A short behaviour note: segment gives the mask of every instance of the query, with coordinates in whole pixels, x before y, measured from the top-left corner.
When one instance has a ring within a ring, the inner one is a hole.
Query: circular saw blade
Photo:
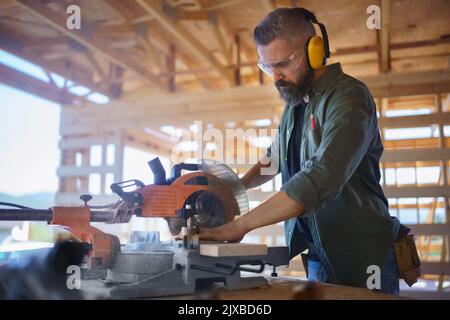
[[[230,168],[224,164],[214,160],[207,159],[203,159],[199,167],[200,170],[204,172],[208,183],[208,192],[214,194],[223,203],[225,214],[225,221],[228,222],[234,219],[234,216],[246,213],[249,209],[248,199],[246,190],[237,174]]]

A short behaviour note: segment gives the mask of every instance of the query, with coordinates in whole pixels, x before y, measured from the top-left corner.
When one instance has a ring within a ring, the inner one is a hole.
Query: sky
[[[12,195],[46,192],[55,193],[58,187],[58,182],[56,171],[59,164],[60,154],[58,147],[59,137],[60,105],[12,87],[0,84],[0,193],[6,193]],[[8,66],[44,82],[50,82],[49,78],[40,67],[4,51],[0,50],[0,63]],[[70,87],[69,91],[77,95],[85,95],[87,99],[100,104],[106,103],[110,100],[105,96],[80,86],[74,85],[70,80],[65,83]],[[53,80],[59,87],[63,87],[65,79],[58,75],[51,73]],[[127,148],[127,157],[133,159],[134,152],[142,156],[136,149]]]
[[[59,154],[58,149],[59,133],[60,106],[54,103],[16,89],[0,84],[0,193],[5,193],[16,195],[39,192],[56,192],[58,183],[56,174],[56,170],[59,162]]]
[[[13,195],[18,195],[41,192],[57,192],[58,182],[56,171],[59,164],[60,154],[58,149],[59,133],[60,106],[52,102],[13,88],[0,84],[0,193],[7,193]],[[124,179],[139,179],[147,184],[153,182],[153,177],[146,163],[155,156],[147,152],[126,146],[124,157]],[[164,165],[168,171],[169,164],[167,159],[162,159]]]

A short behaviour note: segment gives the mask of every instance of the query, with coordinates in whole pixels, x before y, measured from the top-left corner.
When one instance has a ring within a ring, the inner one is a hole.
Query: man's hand
[[[273,196],[254,209],[235,220],[224,225],[215,228],[209,229],[206,228],[200,229],[199,235],[200,239],[205,240],[230,241],[240,242],[246,233],[258,228],[280,222],[303,214],[305,210],[303,205],[290,198],[284,191],[279,191]]]
[[[201,240],[225,241],[236,242],[240,242],[245,235],[246,231],[241,227],[239,222],[236,220],[215,228],[200,228],[199,236]]]

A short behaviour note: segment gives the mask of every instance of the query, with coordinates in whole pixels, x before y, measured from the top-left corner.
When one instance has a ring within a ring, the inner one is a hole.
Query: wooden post
[[[260,85],[264,85],[264,74],[262,70],[258,68],[259,72],[258,73],[259,79],[259,83]]]
[[[380,121],[383,119],[384,115],[383,114],[384,110],[384,106],[385,102],[387,105],[387,99],[383,99],[379,98],[377,99],[376,100],[377,104],[379,113],[379,119]],[[381,167],[381,172],[383,179],[383,185],[386,185],[386,178],[385,167],[386,167],[384,162],[381,163],[382,169]],[[381,128],[380,131],[381,137],[384,144],[385,137],[384,132],[384,128]]]
[[[176,84],[175,79],[176,73],[176,49],[174,45],[170,43],[169,51],[170,53],[166,60],[167,69],[170,75],[168,79],[168,91],[172,93],[176,91]]]
[[[236,53],[236,64],[235,77],[235,81],[237,86],[241,85],[241,74],[240,70],[241,66],[241,43],[239,34],[237,34],[235,35]]]
[[[447,236],[443,236],[443,242],[441,252],[441,262],[446,262],[449,260],[448,253],[450,246],[450,238],[447,234]],[[443,186],[448,186],[448,171],[447,160],[443,160],[445,161],[441,161],[441,169]],[[441,149],[446,148],[446,138],[444,132],[444,126],[441,124],[439,124],[439,140]],[[444,207],[446,220],[447,224],[450,220],[449,197],[444,197]],[[438,92],[435,97],[438,113],[441,114],[443,113],[441,96]],[[443,276],[439,276],[439,284],[438,289],[442,289],[444,278]]]
[[[114,181],[118,182],[123,180],[124,150],[125,145],[124,144],[124,134],[123,130],[117,130],[115,134],[115,147],[114,168]]]

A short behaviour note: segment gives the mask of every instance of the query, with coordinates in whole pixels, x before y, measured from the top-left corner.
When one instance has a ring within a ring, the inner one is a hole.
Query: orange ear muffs
[[[326,63],[325,47],[324,40],[320,37],[318,36],[314,36],[309,39],[307,45],[307,60],[309,64],[312,69],[319,69],[323,67]]]
[[[300,10],[305,16],[308,19],[314,24],[318,25],[321,31],[322,37],[318,36],[314,36],[309,39],[306,45],[306,49],[307,59],[309,66],[313,69],[319,69],[326,65],[327,60],[330,56],[329,43],[327,31],[325,27],[322,23],[318,22],[314,14],[310,11],[304,8],[296,8],[292,10]]]

